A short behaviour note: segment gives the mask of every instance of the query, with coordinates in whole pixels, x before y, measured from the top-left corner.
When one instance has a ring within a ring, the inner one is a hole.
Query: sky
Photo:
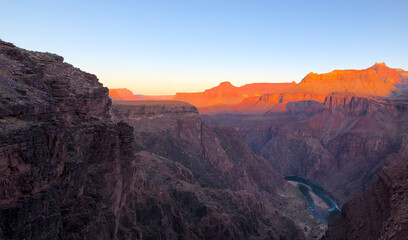
[[[391,67],[408,69],[408,1],[345,0],[339,1],[287,0],[283,1],[261,0],[188,0],[100,1],[10,0],[1,0],[0,17],[0,38],[25,49],[50,52],[63,56],[65,61],[85,71],[95,74],[104,85],[110,88],[128,88],[136,94],[155,95],[167,95],[179,92],[196,92],[213,87],[224,81],[228,81],[237,86],[257,82],[299,82],[309,72],[323,73],[338,69],[364,69],[378,62],[385,62]]]

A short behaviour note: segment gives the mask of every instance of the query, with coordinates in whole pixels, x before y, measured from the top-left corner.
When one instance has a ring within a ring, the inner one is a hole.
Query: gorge
[[[160,97],[136,96],[126,89],[107,89],[92,75],[70,65],[57,55],[24,50],[4,41],[0,42],[0,239],[403,239],[407,237],[408,165],[408,130],[405,123],[408,119],[407,76],[405,71],[378,64],[364,70],[338,70],[325,74],[310,73],[300,83],[252,84],[236,87],[227,81],[202,93],[186,93]]]
[[[111,105],[107,89],[100,84],[95,76],[81,71],[64,62],[62,57],[53,54],[28,51],[16,47],[12,44],[0,41],[1,140],[0,145],[1,178],[0,197],[0,239],[215,239],[267,238],[272,239],[305,239],[310,235],[322,235],[325,231],[305,208],[306,202],[264,159],[253,154],[238,134],[232,128],[208,126],[202,122],[195,107],[186,103],[163,102]]]

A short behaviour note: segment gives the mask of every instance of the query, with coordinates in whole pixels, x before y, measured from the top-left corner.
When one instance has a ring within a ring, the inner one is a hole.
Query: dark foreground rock
[[[117,222],[121,205],[121,200],[130,176],[129,167],[133,158],[131,127],[122,123],[115,124],[110,121],[108,112],[110,103],[107,89],[102,86],[94,75],[85,73],[63,62],[63,58],[52,54],[33,52],[17,48],[8,43],[0,42],[0,229],[0,239],[111,239],[118,235]]]

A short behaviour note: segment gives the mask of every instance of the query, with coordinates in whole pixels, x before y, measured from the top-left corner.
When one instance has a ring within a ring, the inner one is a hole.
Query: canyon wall
[[[330,221],[328,231],[324,239],[331,240],[362,239],[370,239],[393,240],[408,239],[408,160],[391,167],[385,168],[379,175],[377,182],[372,186],[350,199],[344,206],[341,214],[334,216]]]

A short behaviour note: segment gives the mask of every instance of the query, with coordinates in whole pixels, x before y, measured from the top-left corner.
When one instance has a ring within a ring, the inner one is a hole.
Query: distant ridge
[[[119,88],[117,89],[109,89],[109,96],[112,100],[117,101],[133,101],[152,100],[169,100],[173,98],[175,96],[171,95],[155,95],[157,96],[151,95],[152,96],[137,94],[136,96],[133,92],[126,88]]]
[[[160,96],[155,96],[135,95],[129,90],[125,88],[117,89],[110,89],[109,94],[113,100],[126,101],[155,100],[166,100],[183,101],[191,104],[198,108],[200,112],[206,114],[231,113],[258,114],[273,111],[287,111],[286,103],[308,101],[310,102],[304,103],[308,105],[319,106],[309,101],[317,103],[323,103],[327,95],[334,92],[345,92],[363,96],[389,97],[392,95],[401,95],[402,91],[398,90],[408,90],[408,72],[400,68],[396,69],[388,67],[384,62],[375,64],[367,69],[357,70],[335,70],[331,72],[319,74],[311,72],[305,76],[299,84],[295,82],[277,83],[256,83],[248,84],[238,87],[227,81],[221,83],[217,86],[206,90],[202,92],[184,93],[178,93],[174,96],[170,95]]]
[[[279,92],[294,86],[297,84],[295,82],[287,83],[259,83],[247,84],[240,87],[236,87],[229,82],[222,82],[217,86],[213,88],[205,90],[204,92],[188,93],[177,93],[174,98],[174,100],[185,101],[199,108],[212,106],[220,104],[225,105],[232,105],[237,104],[249,97],[260,96],[267,93]]]

